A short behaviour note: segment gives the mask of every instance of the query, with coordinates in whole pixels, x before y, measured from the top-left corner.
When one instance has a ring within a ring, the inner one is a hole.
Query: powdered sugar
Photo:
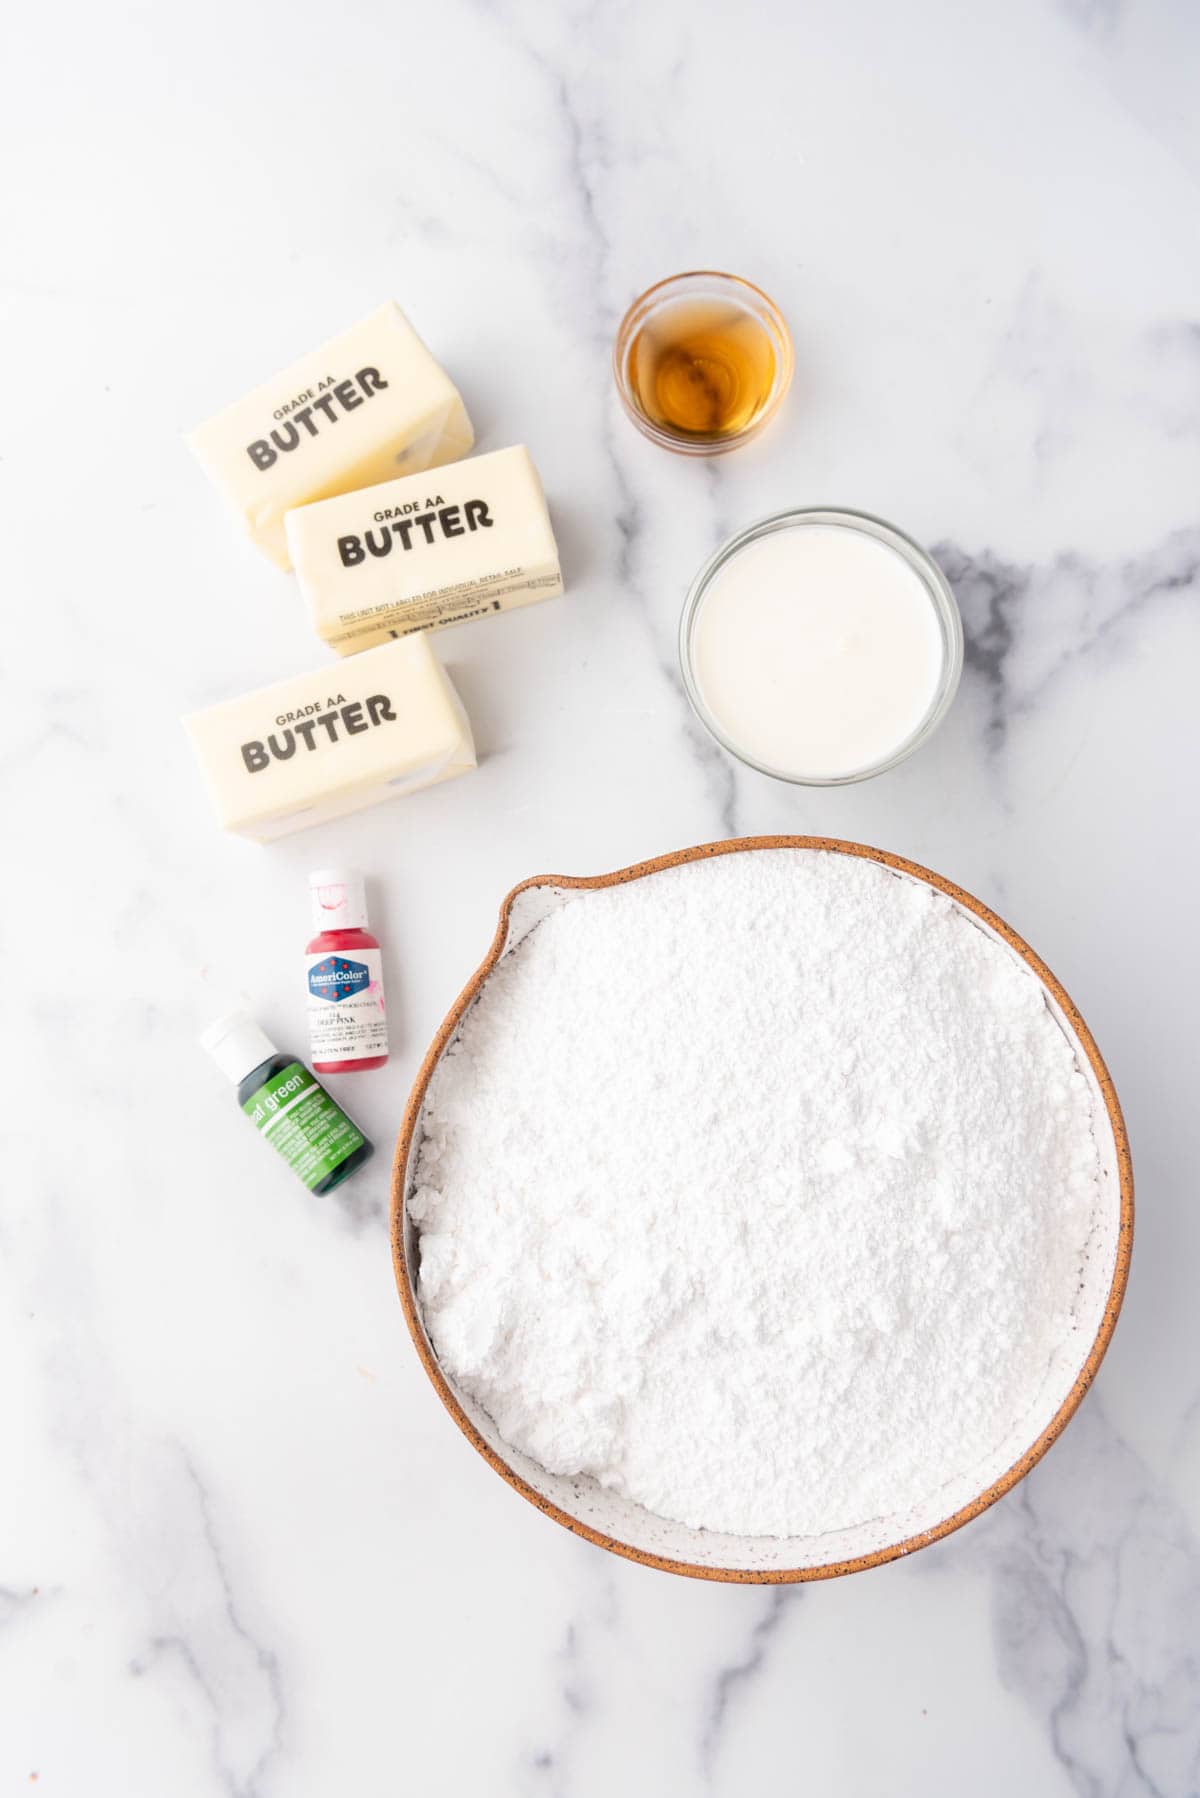
[[[992,1454],[1038,1402],[1055,1351],[1069,1335],[1099,1175],[1088,1085],[1030,970],[946,898],[877,864],[821,851],[777,850],[725,855],[575,898],[545,919],[494,971],[429,1086],[411,1212],[420,1232],[419,1302],[445,1371],[486,1408],[504,1437],[555,1473],[589,1473],[663,1516],[706,1528],[758,1535],[817,1534],[908,1510]]]

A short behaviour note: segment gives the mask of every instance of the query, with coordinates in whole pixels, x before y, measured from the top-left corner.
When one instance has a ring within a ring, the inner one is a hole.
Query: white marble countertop
[[[330,1798],[331,1794],[577,1798],[770,1794],[1182,1798],[1200,1790],[1200,1376],[1195,877],[1200,448],[1199,15],[1170,0],[701,5],[216,5],[26,10],[6,95],[4,489],[9,662],[3,717],[7,1144],[0,1249],[0,1390],[9,1460],[0,1498],[0,1787],[79,1798]],[[546,1522],[494,1477],[445,1416],[406,1338],[386,1245],[388,1151],[420,1052],[487,943],[505,889],[535,871],[592,873],[715,836],[783,831],[858,837],[934,866],[996,906],[1045,956],[1085,1012],[1115,1075],[1132,1134],[1141,1208],[1131,1287],[1112,1349],[1080,1414],[1034,1475],[979,1522],[902,1564],[815,1587],[755,1590],[699,1585],[618,1561]],[[264,851],[217,834],[177,714],[322,661],[294,586],[239,540],[179,439],[182,429],[393,295],[461,385],[485,448],[528,442],[546,478],[570,587],[565,598],[440,637],[480,741],[479,773]],[[690,575],[725,533],[780,504],[813,502],[876,510],[937,549],[958,590],[969,642],[962,692],[939,737],[902,769],[855,790],[792,790],[732,766],[693,726],[674,667],[675,622]],[[302,1051],[306,870],[336,857],[369,871],[391,987],[394,1062],[351,1089],[382,1153],[337,1197],[313,1201],[252,1136],[194,1034],[233,999]],[[663,456],[628,427],[611,389],[608,345],[622,307],[655,277],[706,263],[746,273],[779,300],[798,346],[787,412],[756,446],[707,466]]]

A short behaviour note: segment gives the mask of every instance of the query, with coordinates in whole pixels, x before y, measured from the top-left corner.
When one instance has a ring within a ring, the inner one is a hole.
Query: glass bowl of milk
[[[685,688],[699,719],[728,752],[760,772],[797,784],[834,785],[864,780],[896,765],[924,743],[942,720],[957,690],[963,659],[962,624],[952,589],[931,556],[895,527],[866,513],[834,508],[794,508],[763,518],[724,543],[699,572],[686,599],[680,624],[680,659]]]

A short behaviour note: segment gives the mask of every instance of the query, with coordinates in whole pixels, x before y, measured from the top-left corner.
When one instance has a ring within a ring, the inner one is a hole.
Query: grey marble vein
[[[612,162],[602,130],[584,116],[583,107],[592,92],[571,67],[552,59],[547,49],[527,35],[522,38],[523,49],[545,83],[558,127],[559,162],[575,219],[578,246],[570,292],[584,324],[579,339],[607,364],[618,313],[608,301],[613,285],[613,237],[605,221],[599,178],[612,175]],[[660,633],[653,616],[641,563],[647,527],[647,505],[629,472],[622,445],[631,440],[633,429],[609,404],[600,407],[599,440],[614,493],[612,517],[616,535],[614,567],[619,595],[632,602],[651,645],[657,669],[678,706],[684,732],[710,797],[715,830],[726,836],[739,835],[736,768],[692,716],[677,665],[675,618],[668,613],[666,633]],[[709,462],[702,476],[713,500],[720,489],[716,465]],[[630,291],[620,303],[630,303],[636,296]],[[711,508],[719,522],[716,503]]]
[[[781,1586],[764,1594],[760,1602],[760,1614],[751,1629],[742,1654],[719,1670],[716,1676],[702,1731],[701,1746],[701,1762],[707,1777],[711,1778],[721,1747],[730,1711],[736,1704],[740,1693],[761,1671],[785,1617],[800,1597],[799,1588]]]
[[[996,1549],[987,1556],[993,1591],[995,1639],[1000,1677],[1043,1718],[1052,1750],[1081,1798],[1191,1798],[1200,1788],[1200,1545],[1187,1519],[1093,1403],[1072,1425],[1049,1459],[998,1510],[988,1529]]]
[[[597,1671],[620,1630],[621,1620],[616,1578],[606,1566],[585,1566],[586,1577],[581,1598],[566,1627],[550,1671],[554,1706],[557,1715],[554,1731],[524,1756],[520,1776],[520,1791],[542,1798],[570,1798],[576,1787],[580,1757],[586,1753],[587,1730],[595,1724],[598,1700],[596,1689]]]
[[[212,1514],[212,1499],[191,1457],[180,1447],[177,1458],[190,1500],[180,1519],[190,1511],[193,1528],[181,1565],[187,1564],[192,1588],[163,1610],[155,1604],[149,1646],[131,1662],[129,1671],[139,1680],[152,1676],[166,1659],[174,1660],[186,1675],[208,1714],[213,1768],[229,1798],[262,1798],[263,1782],[282,1744],[284,1705],[278,1656],[255,1636],[244,1621]]]
[[[1083,658],[1105,649],[1114,634],[1128,630],[1152,606],[1180,600],[1200,606],[1200,529],[1180,530],[1135,558],[1099,564],[1071,551],[1046,563],[1016,564],[986,550],[972,553],[952,541],[939,541],[933,552],[955,591],[964,625],[964,669],[985,691],[985,740],[992,754],[1002,749],[1010,724],[1042,703],[1050,686]]]
[[[988,551],[972,556],[955,544],[944,540],[935,545],[932,553],[953,587],[964,622],[964,669],[981,681],[986,693],[985,740],[993,752],[1003,744],[1009,710],[1007,663],[1017,632],[1020,609],[1030,586],[1030,571],[1001,561]]]

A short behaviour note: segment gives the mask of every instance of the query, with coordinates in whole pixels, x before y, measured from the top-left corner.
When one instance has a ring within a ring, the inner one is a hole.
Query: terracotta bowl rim
[[[393,1164],[390,1201],[392,1259],[400,1300],[412,1340],[431,1383],[461,1431],[496,1472],[538,1510],[572,1532],[606,1550],[646,1566],[697,1579],[746,1584],[783,1584],[833,1578],[890,1562],[949,1535],[984,1512],[1029,1473],[1071,1420],[1094,1378],[1110,1342],[1126,1290],[1132,1246],[1134,1211],[1132,1165],[1125,1123],[1113,1081],[1086,1022],[1057,977],[1025,941],[982,901],[941,875],[892,852],[849,840],[803,835],[772,835],[726,839],[686,848],[597,876],[536,875],[519,882],[502,901],[497,929],[488,953],[451,1007],[420,1065],[403,1114]],[[1025,1453],[1002,1475],[968,1503],[932,1527],[902,1541],[841,1562],[784,1569],[748,1569],[705,1566],[652,1553],[597,1531],[537,1492],[497,1454],[476,1429],[455,1396],[427,1340],[417,1308],[404,1243],[405,1179],[412,1142],[433,1071],[467,1010],[500,957],[507,940],[512,908],[521,894],[538,887],[566,890],[600,890],[707,857],[767,849],[821,850],[866,859],[928,883],[985,922],[1024,960],[1053,996],[1092,1068],[1112,1131],[1118,1168],[1120,1209],[1113,1275],[1100,1324],[1084,1364],[1058,1411]]]

